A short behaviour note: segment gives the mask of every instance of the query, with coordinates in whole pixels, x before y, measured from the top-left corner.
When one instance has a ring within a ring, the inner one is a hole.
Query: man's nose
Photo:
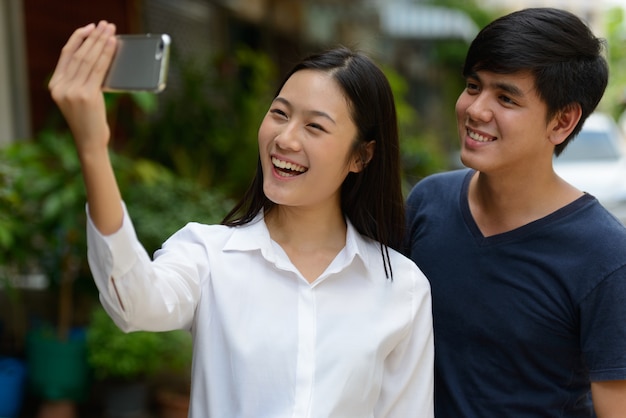
[[[486,122],[490,120],[493,115],[490,101],[487,96],[482,94],[475,95],[471,104],[467,107],[466,112],[469,117],[473,120]]]

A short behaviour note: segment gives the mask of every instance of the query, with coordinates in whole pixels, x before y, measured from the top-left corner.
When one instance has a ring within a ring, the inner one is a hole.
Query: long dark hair
[[[360,172],[348,174],[341,187],[341,199],[342,211],[359,233],[380,243],[386,277],[392,276],[388,247],[401,250],[405,225],[404,206],[401,185],[398,129],[394,99],[388,80],[378,66],[368,56],[345,47],[341,47],[308,56],[291,69],[278,89],[276,96],[291,75],[305,69],[327,72],[336,80],[349,102],[353,121],[358,129],[354,152],[364,153],[366,144],[373,140],[375,144],[372,158]],[[276,205],[264,195],[261,163],[259,157],[256,173],[251,185],[243,197],[225,217],[221,224],[232,226],[240,226],[252,221],[261,209],[266,213]]]

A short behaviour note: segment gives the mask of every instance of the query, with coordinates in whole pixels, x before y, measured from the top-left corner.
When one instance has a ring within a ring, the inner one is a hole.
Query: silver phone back
[[[167,79],[169,56],[170,37],[165,34],[142,34],[140,35],[118,35],[118,43],[116,53],[103,85],[104,91],[145,91],[160,92],[165,88]]]

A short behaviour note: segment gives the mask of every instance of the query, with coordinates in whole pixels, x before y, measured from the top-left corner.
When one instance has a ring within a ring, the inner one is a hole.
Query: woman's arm
[[[53,100],[57,103],[72,132],[82,169],[86,190],[90,216],[95,226],[102,234],[107,235],[117,231],[122,225],[123,215],[120,193],[109,158],[108,147],[110,136],[110,129],[107,122],[104,99],[101,87],[116,48],[115,25],[101,20],[97,25],[91,24],[76,30],[63,48],[49,86]]]

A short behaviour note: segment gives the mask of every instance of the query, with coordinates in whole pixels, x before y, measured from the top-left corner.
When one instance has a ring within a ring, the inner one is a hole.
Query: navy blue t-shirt
[[[430,280],[432,289],[435,343],[435,414],[436,418],[489,417],[594,417],[590,394],[590,381],[626,379],[626,228],[589,194],[543,218],[511,231],[484,238],[471,216],[467,196],[472,170],[459,170],[426,177],[415,186],[407,200],[408,253]]]

